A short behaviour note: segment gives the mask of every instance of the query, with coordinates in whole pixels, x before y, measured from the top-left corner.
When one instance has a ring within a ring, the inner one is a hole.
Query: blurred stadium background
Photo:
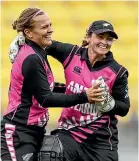
[[[9,77],[11,68],[11,64],[9,60],[8,53],[8,49],[10,44],[13,39],[17,34],[12,28],[12,24],[13,22],[25,8],[32,7],[38,7],[46,11],[49,15],[53,23],[53,27],[54,31],[53,35],[53,39],[61,41],[80,45],[84,36],[86,30],[88,26],[92,21],[97,20],[104,19],[111,22],[114,25],[115,29],[119,36],[119,40],[114,43],[112,48],[115,58],[129,70],[129,93],[131,100],[131,108],[129,114],[123,118],[119,118],[119,132],[120,144],[119,148],[120,154],[120,161],[137,161],[138,134],[138,1],[87,1],[89,2],[81,1],[39,1],[1,1],[1,23],[2,53],[1,57],[2,77],[2,94],[1,111],[2,116],[6,108],[8,100],[8,95]],[[65,82],[64,75],[62,67],[59,63],[52,58],[49,58],[52,69],[55,77],[55,81]],[[52,129],[56,127],[56,122],[60,114],[61,108],[50,109],[50,120],[48,126],[48,132]]]

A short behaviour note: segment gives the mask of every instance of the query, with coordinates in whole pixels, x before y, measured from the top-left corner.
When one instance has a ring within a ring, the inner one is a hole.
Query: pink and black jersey
[[[57,93],[52,92],[54,85],[54,78],[46,56],[46,52],[34,42],[30,41],[31,40],[26,40],[25,46],[22,46],[12,66],[10,82],[9,95],[9,101],[6,113],[3,118],[4,122],[10,121],[16,124],[27,125],[27,126],[32,125],[42,127],[46,124],[49,118],[48,107],[66,107],[80,103],[84,103],[88,101],[87,98],[86,93],[84,92],[80,94],[69,95]]]
[[[102,113],[98,110],[96,105],[88,103],[82,104],[78,104],[67,109],[67,108],[62,109],[62,112],[58,122],[59,129],[64,129],[68,131],[73,138],[77,141],[81,143],[91,143],[92,141],[92,146],[100,148],[101,147],[108,149],[112,149],[117,148],[118,141],[117,134],[117,116],[115,115],[125,116],[129,110],[130,104],[128,94],[128,86],[127,82],[128,72],[123,66],[119,64],[114,60],[112,52],[108,52],[103,60],[96,62],[92,67],[88,58],[88,49],[76,46],[70,44],[62,43],[53,40],[53,43],[47,51],[49,55],[51,55],[58,60],[63,64],[66,82],[66,94],[80,93],[93,85],[91,82],[101,76],[103,77],[110,90],[110,94],[114,97],[116,103],[114,109],[107,113]]]

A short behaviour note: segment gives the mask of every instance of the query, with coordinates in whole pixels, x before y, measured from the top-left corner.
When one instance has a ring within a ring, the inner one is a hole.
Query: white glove
[[[99,98],[105,98],[106,94],[107,96],[107,90],[108,92],[109,88],[105,82],[102,76],[98,77],[96,80],[92,80],[92,87],[95,83],[99,83],[100,82],[101,83],[99,87],[100,88],[104,88],[105,89],[104,94],[103,96],[99,96]],[[99,103],[101,103],[103,106],[104,102],[104,101]]]
[[[9,56],[11,63],[13,63],[19,51],[20,46],[21,46],[25,44],[25,37],[21,34],[19,34],[12,42],[10,45],[9,50]]]
[[[100,88],[104,88],[105,90],[103,97],[102,95],[101,98],[105,98],[105,101],[98,103],[100,102],[97,102],[95,103],[100,112],[104,112],[102,113],[107,112],[108,112],[113,109],[115,105],[115,101],[112,96],[111,96],[109,92],[109,88],[105,82],[102,76],[98,78],[95,82],[101,82]]]

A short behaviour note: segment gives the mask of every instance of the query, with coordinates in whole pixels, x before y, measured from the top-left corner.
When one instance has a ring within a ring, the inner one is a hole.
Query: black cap
[[[89,27],[88,31],[86,32],[90,33],[88,32],[93,32],[97,34],[108,32],[110,32],[112,37],[116,39],[118,39],[118,35],[114,32],[114,28],[113,28],[112,24],[109,23],[109,22],[102,20],[98,20],[100,21],[94,21]]]

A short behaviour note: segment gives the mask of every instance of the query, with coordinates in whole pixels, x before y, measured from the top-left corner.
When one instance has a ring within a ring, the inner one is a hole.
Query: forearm
[[[125,68],[121,68],[124,70],[121,70],[121,72],[114,85],[112,95],[115,101],[115,106],[113,110],[111,112],[114,114],[121,116],[126,116],[129,110],[130,106],[130,99],[128,93],[128,72]]]
[[[84,92],[76,94],[69,95],[60,93],[49,92],[44,98],[44,99],[41,104],[44,107],[68,107],[73,106],[77,104],[87,103],[88,101],[86,93]]]
[[[130,107],[130,102],[128,101],[124,102],[117,100],[115,100],[115,106],[109,113],[114,115],[118,115],[123,117],[127,115]]]
[[[53,92],[58,93],[65,93],[66,89],[66,87],[64,83],[55,82],[54,85],[54,87]]]

